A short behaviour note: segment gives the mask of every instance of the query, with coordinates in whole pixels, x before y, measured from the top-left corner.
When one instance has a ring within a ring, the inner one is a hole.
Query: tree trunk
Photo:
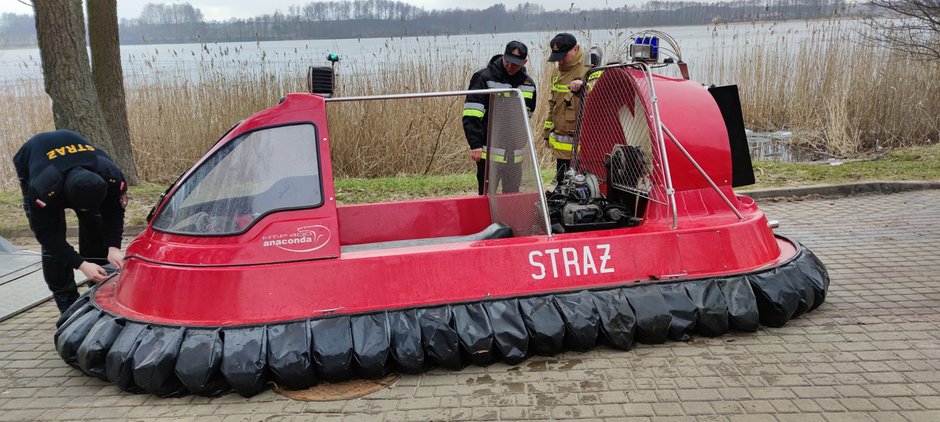
[[[38,42],[44,77],[45,90],[52,100],[53,117],[56,128],[73,130],[83,135],[94,145],[103,149],[110,154],[114,151],[113,145],[105,123],[92,78],[86,46],[84,21],[81,0],[34,0],[34,7]]]
[[[116,163],[122,171],[129,184],[137,184],[139,179],[130,138],[120,50],[116,0],[88,0],[87,4],[89,35],[92,59],[92,74],[100,105],[113,145],[113,150],[108,150]]]

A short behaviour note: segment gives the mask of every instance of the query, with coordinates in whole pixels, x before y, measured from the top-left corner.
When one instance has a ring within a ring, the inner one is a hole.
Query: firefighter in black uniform
[[[527,74],[525,66],[527,62],[527,46],[519,41],[512,41],[506,45],[505,54],[492,56],[487,67],[474,73],[470,81],[468,90],[500,88],[517,88],[521,90],[529,117],[534,112],[536,101],[536,85]],[[470,157],[477,165],[478,193],[482,196],[484,187],[485,159],[509,165],[521,163],[523,157],[508,151],[491,151],[490,156],[486,155],[487,127],[487,108],[490,99],[486,93],[466,96],[462,118],[464,130],[470,149]],[[521,169],[514,171],[500,172],[508,177],[491,177],[491,183],[499,183],[502,178],[503,192],[517,192],[521,181]]]
[[[102,281],[108,273],[101,265],[110,263],[119,270],[125,262],[121,248],[126,200],[126,184],[123,174],[105,153],[92,145],[81,135],[67,130],[39,133],[26,142],[14,156],[13,160],[23,195],[24,207],[30,226],[41,246],[43,276],[60,311],[64,312],[79,297],[73,270],[78,269],[91,281]],[[79,229],[79,254],[66,240],[65,208],[72,208],[78,217]]]

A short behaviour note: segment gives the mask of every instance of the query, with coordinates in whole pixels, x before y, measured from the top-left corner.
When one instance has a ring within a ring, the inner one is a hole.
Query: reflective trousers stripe
[[[507,163],[506,157],[505,150],[500,148],[491,148],[492,154],[489,155],[489,159],[495,162],[500,163]],[[521,154],[525,150],[515,150],[514,153],[513,163],[519,163],[523,162],[523,157]],[[488,159],[488,154],[484,151],[481,155],[481,159]]]

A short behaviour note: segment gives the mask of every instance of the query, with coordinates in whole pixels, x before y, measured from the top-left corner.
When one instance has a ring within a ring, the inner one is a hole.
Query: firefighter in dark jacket
[[[74,269],[79,269],[90,281],[102,281],[108,275],[102,265],[109,263],[120,270],[125,260],[121,248],[126,200],[126,183],[122,173],[108,156],[77,133],[65,129],[37,134],[26,142],[14,156],[13,160],[23,195],[24,207],[30,226],[41,246],[43,276],[60,311],[64,312],[79,296],[74,277]],[[66,240],[65,208],[73,208],[78,219],[79,231],[79,253]]]
[[[507,150],[493,151],[487,156],[486,150],[487,136],[487,108],[489,104],[489,94],[476,94],[466,96],[462,118],[464,130],[470,149],[470,157],[477,165],[478,194],[484,194],[484,178],[486,159],[505,165],[505,171],[490,176],[490,183],[498,185],[501,180],[503,192],[517,192],[521,181],[522,149],[511,151]],[[506,47],[504,54],[492,57],[487,67],[474,73],[467,90],[502,88],[517,88],[521,90],[529,118],[534,111],[536,102],[536,85],[527,74],[525,66],[527,62],[527,46],[519,41],[511,41]]]

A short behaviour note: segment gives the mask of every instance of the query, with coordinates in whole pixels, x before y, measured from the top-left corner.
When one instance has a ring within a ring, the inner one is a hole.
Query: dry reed
[[[824,29],[813,28],[809,37],[793,42],[794,35],[772,33],[750,34],[744,49],[737,51],[731,59],[720,54],[711,57],[705,68],[705,80],[714,83],[736,83],[739,87],[745,119],[750,129],[760,131],[791,130],[797,142],[836,156],[852,156],[876,149],[935,143],[940,131],[940,62],[929,63],[914,61],[892,52],[886,47],[861,43],[850,21],[835,21]]]
[[[873,148],[937,142],[940,121],[940,63],[907,62],[875,48],[850,41],[853,34],[837,26],[832,29],[815,32],[797,48],[788,43],[788,34],[750,34],[749,47],[732,55],[716,54],[693,73],[705,82],[739,84],[747,127],[757,130],[791,129],[800,141],[837,155],[850,156]],[[155,182],[169,182],[199,158],[229,127],[251,114],[275,104],[284,93],[304,91],[303,69],[309,61],[298,59],[287,63],[297,69],[288,71],[240,50],[205,46],[195,67],[159,68],[153,65],[160,60],[175,60],[176,51],[133,58],[124,70],[128,74],[127,97],[132,140],[142,179]],[[462,97],[358,103],[331,103],[329,113],[335,173],[343,177],[393,176],[403,174],[440,174],[472,171],[461,126]],[[471,58],[433,50],[430,56],[384,64],[380,57],[368,68],[340,66],[337,93],[344,96],[465,89],[471,73],[485,64],[490,52]],[[15,175],[9,159],[22,142],[36,132],[52,129],[51,106],[40,81],[23,81],[14,85],[0,85],[0,99],[6,106],[0,118],[0,189],[15,186]],[[548,89],[547,67],[536,68],[533,77],[539,84],[540,104],[532,121],[533,132],[538,138],[545,115]],[[389,52],[398,59],[421,56]]]

